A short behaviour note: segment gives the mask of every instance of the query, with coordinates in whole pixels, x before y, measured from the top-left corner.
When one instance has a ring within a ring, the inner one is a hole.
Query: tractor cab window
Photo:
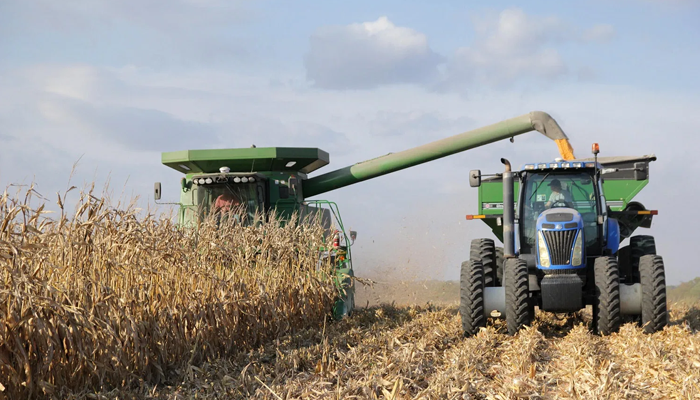
[[[204,218],[209,215],[215,215],[218,221],[224,216],[234,218],[238,221],[247,225],[253,222],[256,212],[262,211],[265,197],[261,195],[263,189],[256,183],[224,183],[220,184],[203,185],[198,188],[197,195],[199,207],[200,218]]]
[[[539,215],[548,208],[575,208],[582,216],[584,223],[584,233],[587,247],[595,246],[598,240],[597,209],[597,200],[593,177],[590,173],[584,172],[577,173],[553,172],[543,173],[529,173],[524,184],[524,190],[521,200],[523,202],[522,213],[520,217],[520,227],[524,241],[523,245],[530,249],[534,249],[536,237],[536,222]]]

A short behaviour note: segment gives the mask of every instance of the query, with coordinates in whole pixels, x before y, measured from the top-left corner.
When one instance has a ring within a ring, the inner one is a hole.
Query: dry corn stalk
[[[157,384],[183,368],[254,347],[285,334],[309,327],[320,326],[330,309],[335,292],[329,271],[317,269],[318,250],[323,234],[320,225],[291,223],[281,226],[275,217],[245,227],[235,223],[218,225],[212,218],[196,229],[180,229],[168,218],[148,214],[140,216],[134,205],[112,208],[107,199],[94,196],[92,190],[82,193],[74,214],[69,219],[64,209],[65,198],[59,196],[60,218],[53,220],[44,215],[44,207],[32,208],[33,190],[12,195],[6,191],[0,198],[0,386],[0,398],[62,397],[68,393],[85,389],[97,391],[146,383]]]

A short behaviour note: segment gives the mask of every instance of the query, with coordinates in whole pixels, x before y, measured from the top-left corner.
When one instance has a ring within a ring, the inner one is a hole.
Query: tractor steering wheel
[[[550,208],[573,208],[572,204],[571,204],[568,202],[559,200],[553,203]]]

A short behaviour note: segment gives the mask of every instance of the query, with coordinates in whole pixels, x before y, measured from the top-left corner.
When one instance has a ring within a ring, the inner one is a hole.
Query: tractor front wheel
[[[506,300],[506,320],[509,334],[514,335],[525,326],[531,324],[534,317],[534,310],[530,303],[528,270],[526,261],[516,258],[509,258],[505,260],[504,267],[505,292]]]
[[[652,333],[661,330],[667,324],[668,316],[666,297],[666,291],[664,265],[662,257],[655,255],[645,255],[640,258],[639,265],[642,290],[642,325],[645,333]]]
[[[460,292],[460,313],[465,336],[472,336],[478,333],[479,329],[486,326],[486,318],[484,314],[484,268],[482,262],[471,260],[463,262],[461,267]]]
[[[596,293],[593,308],[593,331],[598,334],[607,335],[618,331],[621,323],[619,282],[619,273],[617,261],[614,257],[603,256],[596,258],[594,266],[594,277]]]

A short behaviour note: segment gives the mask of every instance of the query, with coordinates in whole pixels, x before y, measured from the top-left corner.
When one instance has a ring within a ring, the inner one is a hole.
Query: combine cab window
[[[235,214],[236,219],[245,224],[250,224],[254,219],[256,212],[263,210],[264,196],[261,195],[262,190],[257,183],[244,184],[238,183],[236,184],[225,184],[201,186],[197,189],[197,194],[200,216],[202,218],[213,213],[218,214],[224,214],[231,210],[242,208],[243,212]]]
[[[584,231],[586,242],[586,246],[595,248],[598,240],[597,209],[596,192],[592,175],[588,173],[570,173],[545,173],[529,174],[524,186],[522,216],[520,216],[520,224],[523,240],[523,246],[529,250],[534,249],[536,237],[536,222],[539,215],[545,210],[551,208],[566,207],[576,209],[582,216],[584,223]]]

